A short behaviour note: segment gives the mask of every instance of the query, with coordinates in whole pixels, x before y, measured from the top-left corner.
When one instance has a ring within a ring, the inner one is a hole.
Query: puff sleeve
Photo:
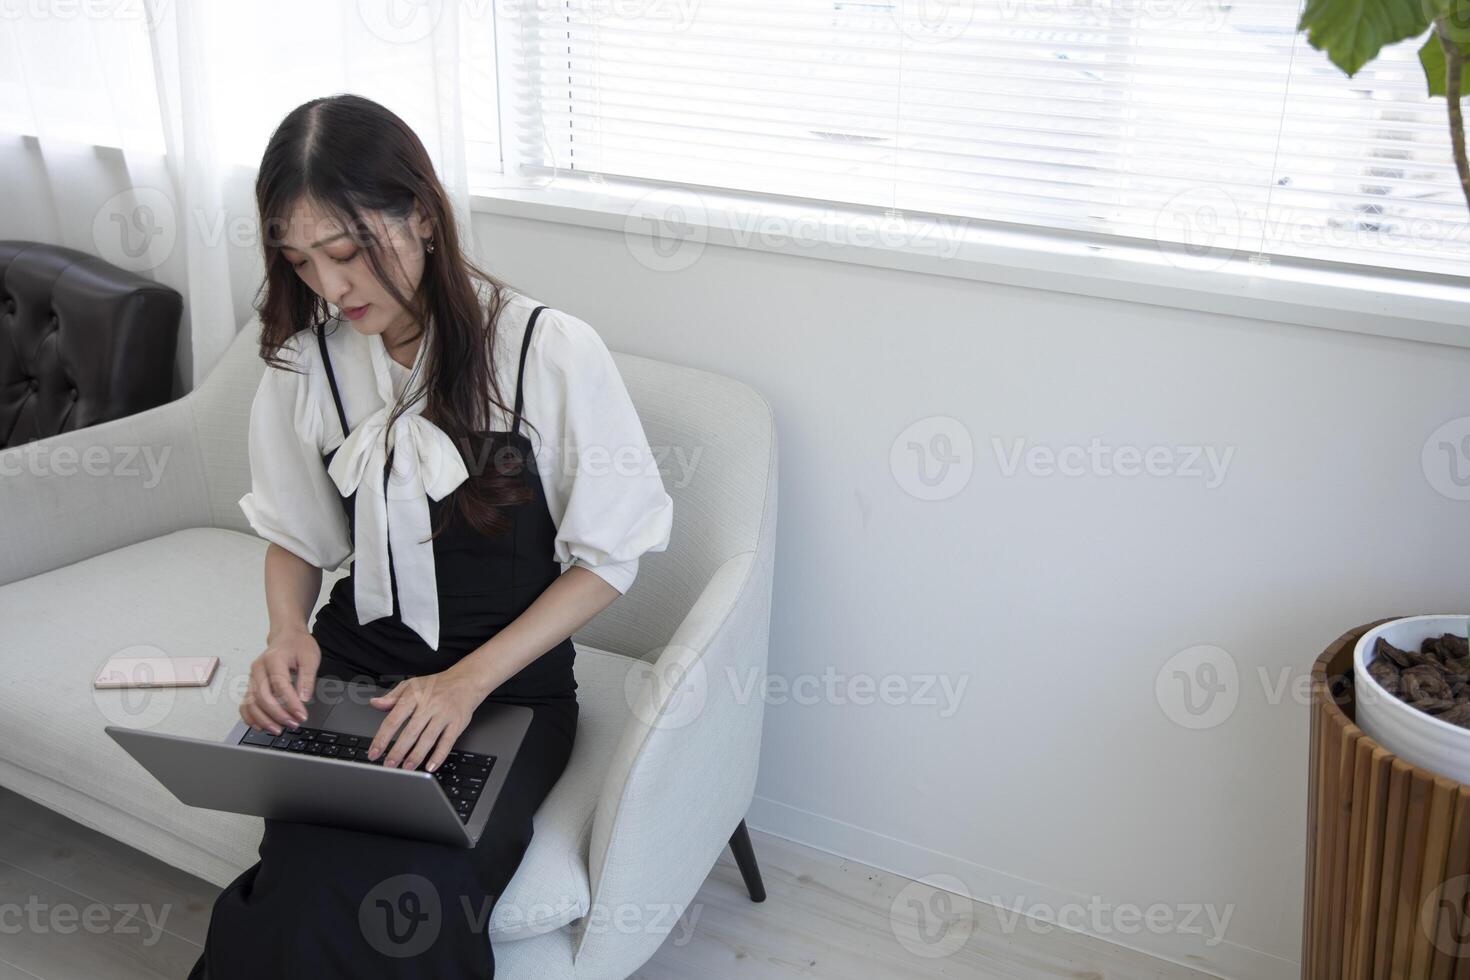
[[[636,578],[640,555],[666,549],[672,528],[673,499],[667,493],[638,414],[607,347],[590,325],[571,315],[547,307],[540,316],[527,357],[523,381],[527,416],[533,424],[537,463],[550,514],[558,529],[555,539],[555,559],[564,566],[582,565],[625,594]]]
[[[328,474],[321,455],[342,437],[328,428],[319,389],[326,382],[315,369],[316,349],[298,333],[281,349],[281,356],[291,367],[290,371],[268,365],[254,396],[248,428],[248,448],[252,489],[238,502],[255,532],[321,569],[335,570],[352,554],[352,542],[340,496]]]

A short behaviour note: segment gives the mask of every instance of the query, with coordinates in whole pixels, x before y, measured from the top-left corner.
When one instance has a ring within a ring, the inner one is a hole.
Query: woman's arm
[[[573,565],[555,579],[524,612],[489,640],[465,657],[461,663],[482,699],[546,652],[573,634],[621,595],[617,589],[586,567]]]
[[[265,591],[269,620],[268,645],[282,634],[296,630],[309,632],[307,619],[320,592],[323,571],[277,544],[271,543],[268,547],[265,560]]]
[[[435,771],[445,758],[474,711],[486,696],[529,664],[574,633],[622,594],[612,585],[584,566],[574,565],[561,574],[517,618],[445,672],[400,682],[390,693],[370,700],[375,707],[389,711],[369,748],[369,757],[376,760],[402,725],[403,730],[383,763],[412,770],[427,759],[426,770]]]
[[[275,543],[270,543],[267,549],[264,565],[265,592],[269,621],[267,648],[251,665],[249,686],[240,708],[241,718],[252,726],[279,734],[283,726],[305,722],[307,714],[303,701],[311,695],[320,661],[320,651],[306,623],[321,588],[322,570]],[[297,675],[294,687],[290,675],[293,668]]]

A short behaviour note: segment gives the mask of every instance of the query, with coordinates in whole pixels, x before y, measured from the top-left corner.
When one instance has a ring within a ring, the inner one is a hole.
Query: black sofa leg
[[[731,837],[729,844],[752,901],[759,903],[765,900],[766,894],[745,821],[742,820]]]

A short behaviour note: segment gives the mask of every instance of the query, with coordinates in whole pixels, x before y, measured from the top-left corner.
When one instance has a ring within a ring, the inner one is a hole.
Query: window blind
[[[1301,7],[1295,0],[960,0],[944,3],[903,0],[544,0],[496,7],[505,171],[532,180],[579,173],[872,207],[1160,245],[1182,256],[1285,256],[1453,275],[1465,274],[1470,214],[1454,173],[1444,100],[1427,98],[1415,40],[1394,45],[1349,80],[1295,30]]]

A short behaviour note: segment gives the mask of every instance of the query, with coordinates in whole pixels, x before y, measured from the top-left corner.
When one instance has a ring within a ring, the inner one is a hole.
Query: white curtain
[[[185,298],[177,377],[179,394],[202,381],[249,316],[263,275],[253,185],[259,159],[273,129],[292,108],[315,97],[350,91],[379,102],[402,117],[423,141],[455,208],[464,244],[472,250],[461,67],[470,43],[494,43],[488,5],[380,0],[355,2],[134,0],[112,4],[21,4],[0,21],[0,167],[7,207],[0,209],[0,238],[40,241],[91,253],[178,290]]]

